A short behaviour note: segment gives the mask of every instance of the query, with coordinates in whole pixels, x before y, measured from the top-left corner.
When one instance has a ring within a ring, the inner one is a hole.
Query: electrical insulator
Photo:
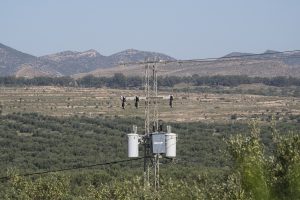
[[[170,95],[169,104],[170,108],[174,107],[173,106],[173,101],[174,99],[173,95]]]
[[[121,104],[123,109],[125,109],[126,96],[125,98],[125,96],[121,96],[121,101],[122,103]]]
[[[135,98],[135,107],[138,108],[139,104],[139,97],[137,95]]]

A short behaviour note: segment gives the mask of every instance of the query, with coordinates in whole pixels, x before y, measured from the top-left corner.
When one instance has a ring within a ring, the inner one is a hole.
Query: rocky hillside
[[[131,49],[127,50],[108,56],[104,56],[92,49],[84,52],[66,51],[40,57],[33,56],[16,50],[2,44],[0,44],[0,76],[4,76],[15,75],[19,77],[50,76],[69,76],[81,73],[87,73],[94,70],[114,67],[120,63],[131,62],[141,62],[148,58],[152,59],[156,58],[162,60],[175,60],[174,58],[160,53],[142,51]]]
[[[123,62],[125,63],[132,62],[140,62],[145,61],[146,58],[161,60],[170,61],[175,60],[175,59],[171,57],[164,54],[154,52],[140,51],[133,49],[129,49],[109,56],[110,62],[111,60],[112,65],[117,65]]]
[[[165,76],[189,76],[195,74],[202,76],[225,75],[242,75],[262,77],[289,76],[300,77],[300,51],[282,53],[278,53],[268,50],[262,55],[235,52],[227,55],[221,58],[208,61],[181,63],[182,64],[175,63],[163,64],[159,64],[160,75]],[[143,66],[135,65],[128,66],[121,65],[107,69],[98,69],[87,73],[75,75],[75,77],[80,77],[88,75],[101,76],[112,76],[118,72],[128,76],[143,75],[144,70]]]
[[[0,74],[1,76],[5,76],[14,74],[18,67],[25,63],[30,63],[34,62],[37,58],[34,56],[18,51],[12,48],[6,46],[0,43]]]
[[[130,49],[108,56],[102,55],[95,50],[90,50],[82,52],[70,51],[66,51],[54,54],[38,57],[21,52],[4,45],[0,43],[0,76],[34,77],[37,76],[65,76],[82,77],[87,75],[102,76],[112,76],[116,73],[122,73],[128,76],[138,75],[142,76],[144,72],[144,67],[139,65],[123,65],[123,63],[142,62],[147,58],[168,61],[175,61],[175,59],[164,54],[153,52],[142,51]],[[160,64],[160,75],[167,76],[187,76],[197,74],[201,76],[220,75],[242,75],[266,77],[283,76],[289,76],[300,77],[300,51],[296,51],[281,53],[272,50],[268,50],[262,54],[257,54],[234,52],[218,59],[206,61],[182,63],[173,62],[168,64]]]
[[[41,57],[41,59],[51,62],[51,67],[62,74],[67,76],[75,74],[84,72],[88,72],[96,69],[99,68],[111,67],[106,57],[94,50],[83,51],[85,52],[66,51],[62,52],[45,56]]]

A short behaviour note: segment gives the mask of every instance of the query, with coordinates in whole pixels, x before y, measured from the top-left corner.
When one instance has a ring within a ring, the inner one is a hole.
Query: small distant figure
[[[135,96],[135,104],[136,110],[138,108],[139,104],[139,97],[137,96]]]
[[[169,104],[170,108],[173,108],[173,102],[174,98],[173,95],[170,95]]]
[[[120,105],[122,105],[122,109],[126,109],[125,108],[126,97],[125,96],[121,96],[121,100],[122,104]]]

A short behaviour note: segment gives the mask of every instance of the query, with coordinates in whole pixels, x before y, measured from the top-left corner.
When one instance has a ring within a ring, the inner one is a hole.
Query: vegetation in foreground
[[[2,198],[9,199],[300,199],[300,137],[297,132],[300,124],[273,124],[269,127],[262,126],[259,128],[257,124],[253,123],[250,128],[244,124],[228,127],[228,125],[217,125],[211,126],[221,129],[216,132],[209,129],[209,125],[198,123],[172,125],[177,133],[181,134],[178,146],[179,163],[175,165],[165,163],[160,191],[155,193],[150,187],[144,187],[140,174],[139,164],[134,164],[126,169],[126,166],[116,166],[111,169],[76,171],[70,173],[25,177],[18,175],[24,173],[23,168],[19,169],[20,173],[13,170],[8,171],[9,179],[1,182]],[[53,135],[64,138],[67,126],[71,137],[77,138],[81,141],[76,143],[77,147],[71,150],[82,149],[80,146],[93,140],[92,136],[90,141],[84,140],[93,133],[78,135],[84,129],[91,132],[90,128],[112,126],[106,133],[113,141],[108,140],[97,145],[104,148],[111,146],[116,142],[126,140],[113,132],[123,128],[128,129],[122,122],[130,123],[130,119],[123,119],[117,118],[113,120],[81,118],[60,118],[42,116],[35,114],[16,114],[8,116],[2,116],[1,125],[1,136],[3,142],[3,136],[16,137],[9,142],[12,148],[11,153],[12,163],[24,156],[30,158],[29,152],[38,154],[38,150],[28,149],[21,145],[27,143],[28,147],[33,148],[38,147],[39,141],[44,147],[45,158],[37,154],[29,163],[48,160],[64,148],[55,151],[55,145],[60,146],[57,140],[53,141],[54,146],[47,146]],[[49,135],[39,135],[39,129],[33,129],[33,135],[26,135],[25,129],[18,133],[18,130],[26,124],[34,125],[37,122],[41,128],[50,124],[58,129],[51,133],[47,127],[42,132]],[[102,159],[123,157],[126,152],[123,148],[125,144],[121,142],[120,152],[102,154]],[[61,167],[61,162],[42,166],[32,166],[35,170]],[[76,153],[73,158],[68,149],[65,153],[65,158],[77,159],[88,157],[89,153],[80,158]],[[65,148],[77,140],[67,143],[68,138],[65,138]],[[93,134],[101,138],[103,130]],[[206,163],[200,158],[207,154],[204,160],[212,160]],[[80,125],[73,129],[68,125],[75,124]],[[23,156],[18,154],[17,148],[21,148]],[[99,125],[88,126],[88,123],[97,123]],[[36,141],[35,145],[28,145],[31,141]],[[26,163],[26,159],[19,163]],[[235,132],[244,134],[231,134]],[[3,152],[6,147],[1,147]],[[191,162],[179,162],[185,160]],[[16,124],[16,126],[8,125],[9,124]],[[74,129],[79,129],[77,133]]]

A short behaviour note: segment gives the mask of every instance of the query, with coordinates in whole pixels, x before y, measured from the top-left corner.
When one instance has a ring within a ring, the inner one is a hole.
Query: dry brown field
[[[101,115],[108,116],[133,117],[144,117],[144,100],[140,100],[139,109],[135,109],[133,100],[127,100],[125,111],[121,107],[120,95],[124,95],[128,97],[132,97],[136,95],[143,96],[143,91],[139,90],[131,90],[84,88],[54,87],[49,86],[45,87],[0,87],[0,106],[2,115],[17,112],[37,112],[45,115],[58,116],[70,116],[74,115],[92,117]],[[182,122],[200,121],[211,122],[223,122],[235,120],[247,120],[253,118],[264,118],[268,116],[274,115],[281,119],[291,115],[300,115],[300,98],[290,97],[232,94],[185,93],[174,93],[174,107],[170,109],[168,100],[158,100],[159,115],[160,119],[167,121]],[[170,95],[166,92],[162,92],[158,95]]]

